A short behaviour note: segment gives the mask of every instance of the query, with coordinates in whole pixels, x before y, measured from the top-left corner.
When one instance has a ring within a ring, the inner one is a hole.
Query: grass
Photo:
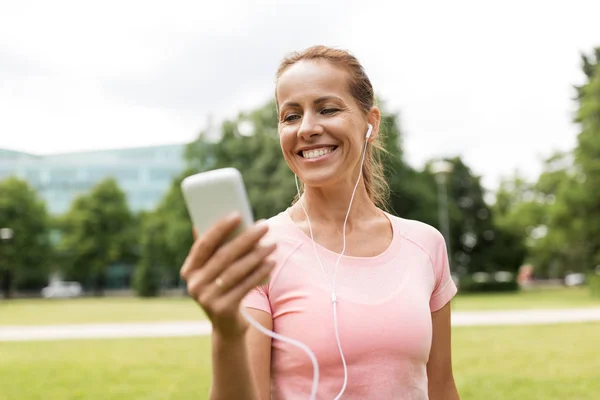
[[[544,288],[529,290],[524,290],[517,293],[468,294],[461,294],[455,297],[453,301],[453,309],[457,311],[498,310],[521,309],[576,308],[600,307],[600,297],[592,297],[590,289],[586,287],[558,287],[556,288]]]
[[[503,399],[576,399],[580,400],[595,399],[600,391],[600,358],[598,357],[597,340],[600,335],[600,323],[594,323],[535,326],[459,328],[453,329],[453,355],[456,380],[459,387],[462,399],[484,399],[488,400]]]
[[[122,322],[173,321],[180,320],[195,320],[206,319],[202,309],[189,298],[179,297],[164,297],[151,299],[114,297],[104,298],[50,299],[19,299],[7,301],[0,301],[0,325],[29,325]]]
[[[127,400],[206,399],[210,383],[210,341],[208,337],[195,338],[84,340],[49,342],[0,342],[0,385],[3,400],[27,400],[50,399],[73,400]],[[455,328],[453,332],[453,359],[455,376],[462,400],[537,399],[569,399],[588,400],[596,399],[600,389],[600,357],[597,357],[597,339],[600,335],[600,323],[542,326]]]
[[[184,320],[197,320],[205,318],[204,312],[189,298],[179,297],[166,297],[154,299],[108,297],[104,298],[56,299],[49,300],[39,299],[0,301],[0,325],[80,324],[85,323],[165,321]],[[554,289],[539,289],[517,293],[497,294],[460,294],[453,301],[453,310],[458,311],[512,309],[600,307],[600,298],[593,298],[587,288],[556,288]]]

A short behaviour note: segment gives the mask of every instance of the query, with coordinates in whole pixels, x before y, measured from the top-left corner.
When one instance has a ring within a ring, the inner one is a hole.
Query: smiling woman
[[[302,185],[296,201],[287,209],[225,244],[223,240],[239,222],[239,218],[223,220],[196,241],[182,269],[189,291],[203,308],[213,324],[213,377],[210,399],[315,399],[459,399],[452,373],[450,341],[450,301],[458,291],[450,276],[446,246],[442,235],[430,225],[388,214],[384,209],[387,193],[379,158],[381,148],[380,111],[374,104],[374,92],[369,79],[357,59],[345,51],[319,45],[285,58],[277,72],[276,99],[279,118],[278,130],[283,157]],[[313,359],[286,340],[274,340],[248,324],[242,315],[241,308],[267,330],[308,347]],[[258,284],[268,275],[268,284]]]
[[[313,100],[313,106],[320,109],[318,114],[324,117],[338,116],[343,112],[347,117],[350,105],[354,104],[354,111],[364,115],[371,113],[376,114],[375,119],[380,120],[379,109],[374,106],[374,91],[367,75],[357,59],[347,52],[322,46],[315,46],[301,53],[297,53],[285,59],[281,64],[276,74],[278,81],[275,97],[279,106],[280,121],[286,125],[293,125],[301,115],[292,111],[301,109],[301,105],[291,100],[285,101],[279,98],[286,95],[284,84],[292,79],[300,79],[309,78],[295,75],[310,74],[310,67],[300,61],[310,61],[319,63],[322,82],[316,84],[325,91],[329,88],[336,87],[345,89],[342,96],[331,94],[324,94]],[[388,193],[388,187],[384,177],[382,164],[380,160],[381,154],[385,149],[380,145],[382,132],[375,127],[380,137],[374,136],[367,147],[362,173],[366,191],[376,205],[385,207]],[[318,79],[317,75],[311,78]],[[350,104],[345,103],[350,99]]]

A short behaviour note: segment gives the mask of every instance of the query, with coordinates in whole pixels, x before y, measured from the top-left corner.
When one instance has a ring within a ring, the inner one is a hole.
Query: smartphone
[[[254,224],[253,214],[241,173],[236,168],[222,168],[192,175],[185,178],[181,184],[181,189],[188,212],[198,235],[203,234],[219,220],[236,211],[241,215],[241,222],[236,229],[226,240],[226,243]]]

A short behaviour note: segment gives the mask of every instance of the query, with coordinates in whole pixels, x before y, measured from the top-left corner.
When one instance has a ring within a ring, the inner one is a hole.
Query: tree
[[[165,263],[163,247],[164,245],[164,232],[166,228],[165,221],[158,218],[153,214],[144,219],[144,224],[140,241],[141,243],[142,255],[134,273],[134,281],[133,285],[138,296],[145,297],[157,296],[160,291],[162,278],[165,272],[164,263]]]
[[[585,243],[586,262],[589,269],[600,262],[600,47],[597,47],[590,56],[582,54],[582,69],[586,76],[587,80],[583,85],[577,88],[579,108],[574,121],[581,127],[577,139],[577,145],[574,152],[575,156],[575,165],[578,170],[579,191],[580,195],[576,202],[581,218],[580,227]]]
[[[31,186],[26,182],[18,178],[12,177],[0,181],[0,229],[4,228],[0,242],[0,276],[2,290],[5,298],[10,298],[14,289],[39,289],[48,282],[49,266],[52,256],[51,247],[49,241],[49,219],[45,204]]]
[[[496,194],[496,200],[492,208],[494,224],[503,234],[499,241],[497,258],[506,259],[505,263],[517,267],[526,262],[533,262],[531,255],[537,243],[539,232],[542,232],[547,223],[547,205],[539,200],[539,194],[535,184],[528,182],[516,172],[512,177],[503,179]],[[508,257],[512,258],[508,261]]]
[[[123,261],[133,262],[136,258],[137,233],[135,220],[128,208],[125,195],[113,178],[107,178],[93,187],[89,193],[82,195],[75,199],[70,209],[62,219],[63,232],[59,246],[66,262],[62,272],[69,278],[83,282],[87,286],[92,286],[97,294],[102,294],[106,284],[108,267],[116,262]]]
[[[152,243],[152,262],[159,266],[168,284],[179,285],[180,281],[179,271],[193,243],[192,224],[181,191],[181,180],[197,171],[187,169],[173,181],[169,190],[160,202],[155,211],[149,214],[142,230],[142,244],[144,252],[150,242]],[[140,261],[145,262],[146,253]]]
[[[402,132],[399,121],[399,113],[387,111],[385,104],[381,103],[382,117],[381,128],[383,135],[383,142],[386,153],[383,158],[384,173],[390,189],[389,211],[393,214],[404,218],[417,220],[437,226],[437,199],[435,189],[435,182],[431,173],[427,170],[419,171],[408,165],[404,159]]]
[[[497,204],[497,210],[485,202],[485,190],[481,184],[481,178],[475,175],[460,157],[444,159],[453,166],[447,178],[448,212],[450,231],[449,252],[452,270],[462,275],[468,275],[477,272],[487,272],[506,271],[515,272],[522,264],[526,254],[523,238],[516,229],[511,229],[510,223],[504,223],[500,212],[501,206]],[[440,228],[440,223],[435,196],[437,191],[441,189],[436,186],[432,160],[426,164],[424,171],[420,172],[423,197],[430,204],[419,209],[423,215],[418,219]],[[508,193],[504,197],[500,195],[500,203],[510,203]],[[509,207],[505,204],[504,209]]]
[[[527,261],[535,266],[536,276],[541,277],[560,278],[569,271],[582,272],[589,263],[589,255],[588,242],[584,235],[586,222],[581,205],[586,196],[586,188],[580,181],[578,172],[570,152],[556,152],[544,160],[543,171],[536,183],[529,183],[517,175],[511,180],[504,180],[498,192],[495,207],[497,220],[499,225],[521,237],[526,246]]]

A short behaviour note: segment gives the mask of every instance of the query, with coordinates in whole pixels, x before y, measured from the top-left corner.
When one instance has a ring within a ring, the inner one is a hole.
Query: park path
[[[0,341],[33,341],[79,339],[135,338],[154,337],[177,337],[210,335],[212,325],[207,321],[170,321],[168,322],[133,323],[78,324],[68,325],[20,326],[0,326]],[[483,326],[506,325],[527,325],[600,321],[600,308],[588,308],[584,309],[532,310],[453,312],[452,319],[452,326]]]

